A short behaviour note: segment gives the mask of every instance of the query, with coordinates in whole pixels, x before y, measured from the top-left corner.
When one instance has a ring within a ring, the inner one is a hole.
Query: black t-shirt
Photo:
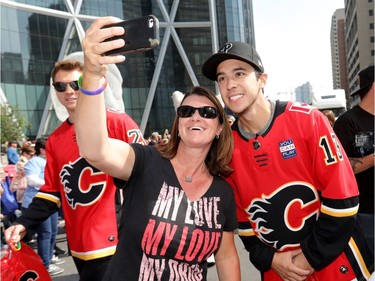
[[[361,108],[360,106],[355,106],[339,117],[335,123],[334,130],[338,137],[348,157],[354,157],[356,158],[365,156],[374,153],[374,116]],[[375,170],[373,165],[373,167],[355,175],[360,193],[360,202],[359,213],[374,213],[374,174]]]
[[[104,280],[125,280],[129,281],[138,280],[206,280],[207,270],[206,259],[217,250],[220,244],[223,231],[234,231],[237,227],[235,208],[235,202],[232,188],[226,181],[219,177],[215,177],[208,190],[202,197],[195,201],[189,201],[178,181],[177,177],[169,160],[162,158],[159,152],[152,146],[144,146],[131,144],[135,151],[136,160],[132,175],[124,188],[124,198],[123,209],[119,234],[119,243],[115,254],[111,261]]]

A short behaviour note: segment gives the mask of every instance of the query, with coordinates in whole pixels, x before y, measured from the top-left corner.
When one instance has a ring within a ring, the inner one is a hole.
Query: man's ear
[[[264,73],[262,73],[259,78],[260,83],[260,87],[263,88],[266,86],[268,75]]]

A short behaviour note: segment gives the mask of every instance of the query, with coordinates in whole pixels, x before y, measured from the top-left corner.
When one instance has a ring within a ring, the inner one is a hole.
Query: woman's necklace
[[[192,176],[184,176],[184,181],[190,183],[195,179],[203,175],[206,170],[206,166],[204,162],[202,162],[191,175]],[[176,158],[175,160],[174,158],[174,162],[176,162],[178,166],[176,167],[182,167]],[[202,171],[199,175],[195,175],[201,168],[202,170]]]
[[[201,176],[205,172],[206,168],[206,167],[203,162],[194,172],[191,176],[185,176],[185,182],[187,182],[191,183],[193,180],[194,179],[195,179]],[[202,171],[199,175],[195,176],[194,175],[199,169],[203,164],[203,168]]]

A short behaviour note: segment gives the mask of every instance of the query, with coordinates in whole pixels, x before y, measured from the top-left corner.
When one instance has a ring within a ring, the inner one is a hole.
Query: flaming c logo
[[[26,271],[26,272],[22,274],[18,280],[21,281],[32,281],[37,280],[39,279],[39,275],[34,271]]]
[[[60,175],[60,180],[63,186],[64,186],[65,196],[70,206],[75,209],[77,205],[85,206],[90,205],[96,202],[100,198],[104,191],[107,183],[107,175],[102,172],[91,165],[83,158],[79,158],[76,162],[67,164],[63,166]]]
[[[310,233],[313,225],[317,218],[319,213],[320,203],[319,197],[315,189],[311,186],[305,183],[299,182],[294,182],[281,187],[273,193],[267,196],[265,195],[261,198],[257,198],[252,201],[247,211],[249,214],[249,220],[257,236],[265,243],[277,249],[282,250],[291,247],[297,247],[302,237],[306,237],[307,233]]]

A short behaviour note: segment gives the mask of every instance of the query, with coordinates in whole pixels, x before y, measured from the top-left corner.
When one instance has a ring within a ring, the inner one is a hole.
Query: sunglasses
[[[177,108],[177,113],[178,117],[185,118],[187,118],[193,116],[196,110],[198,110],[200,116],[204,118],[210,119],[214,119],[218,116],[218,112],[216,108],[211,106],[205,106],[197,108],[195,107],[185,105]]]
[[[53,83],[53,85],[56,91],[60,92],[64,92],[66,90],[67,84],[75,91],[79,90],[78,81],[73,81],[69,82],[57,82]]]

